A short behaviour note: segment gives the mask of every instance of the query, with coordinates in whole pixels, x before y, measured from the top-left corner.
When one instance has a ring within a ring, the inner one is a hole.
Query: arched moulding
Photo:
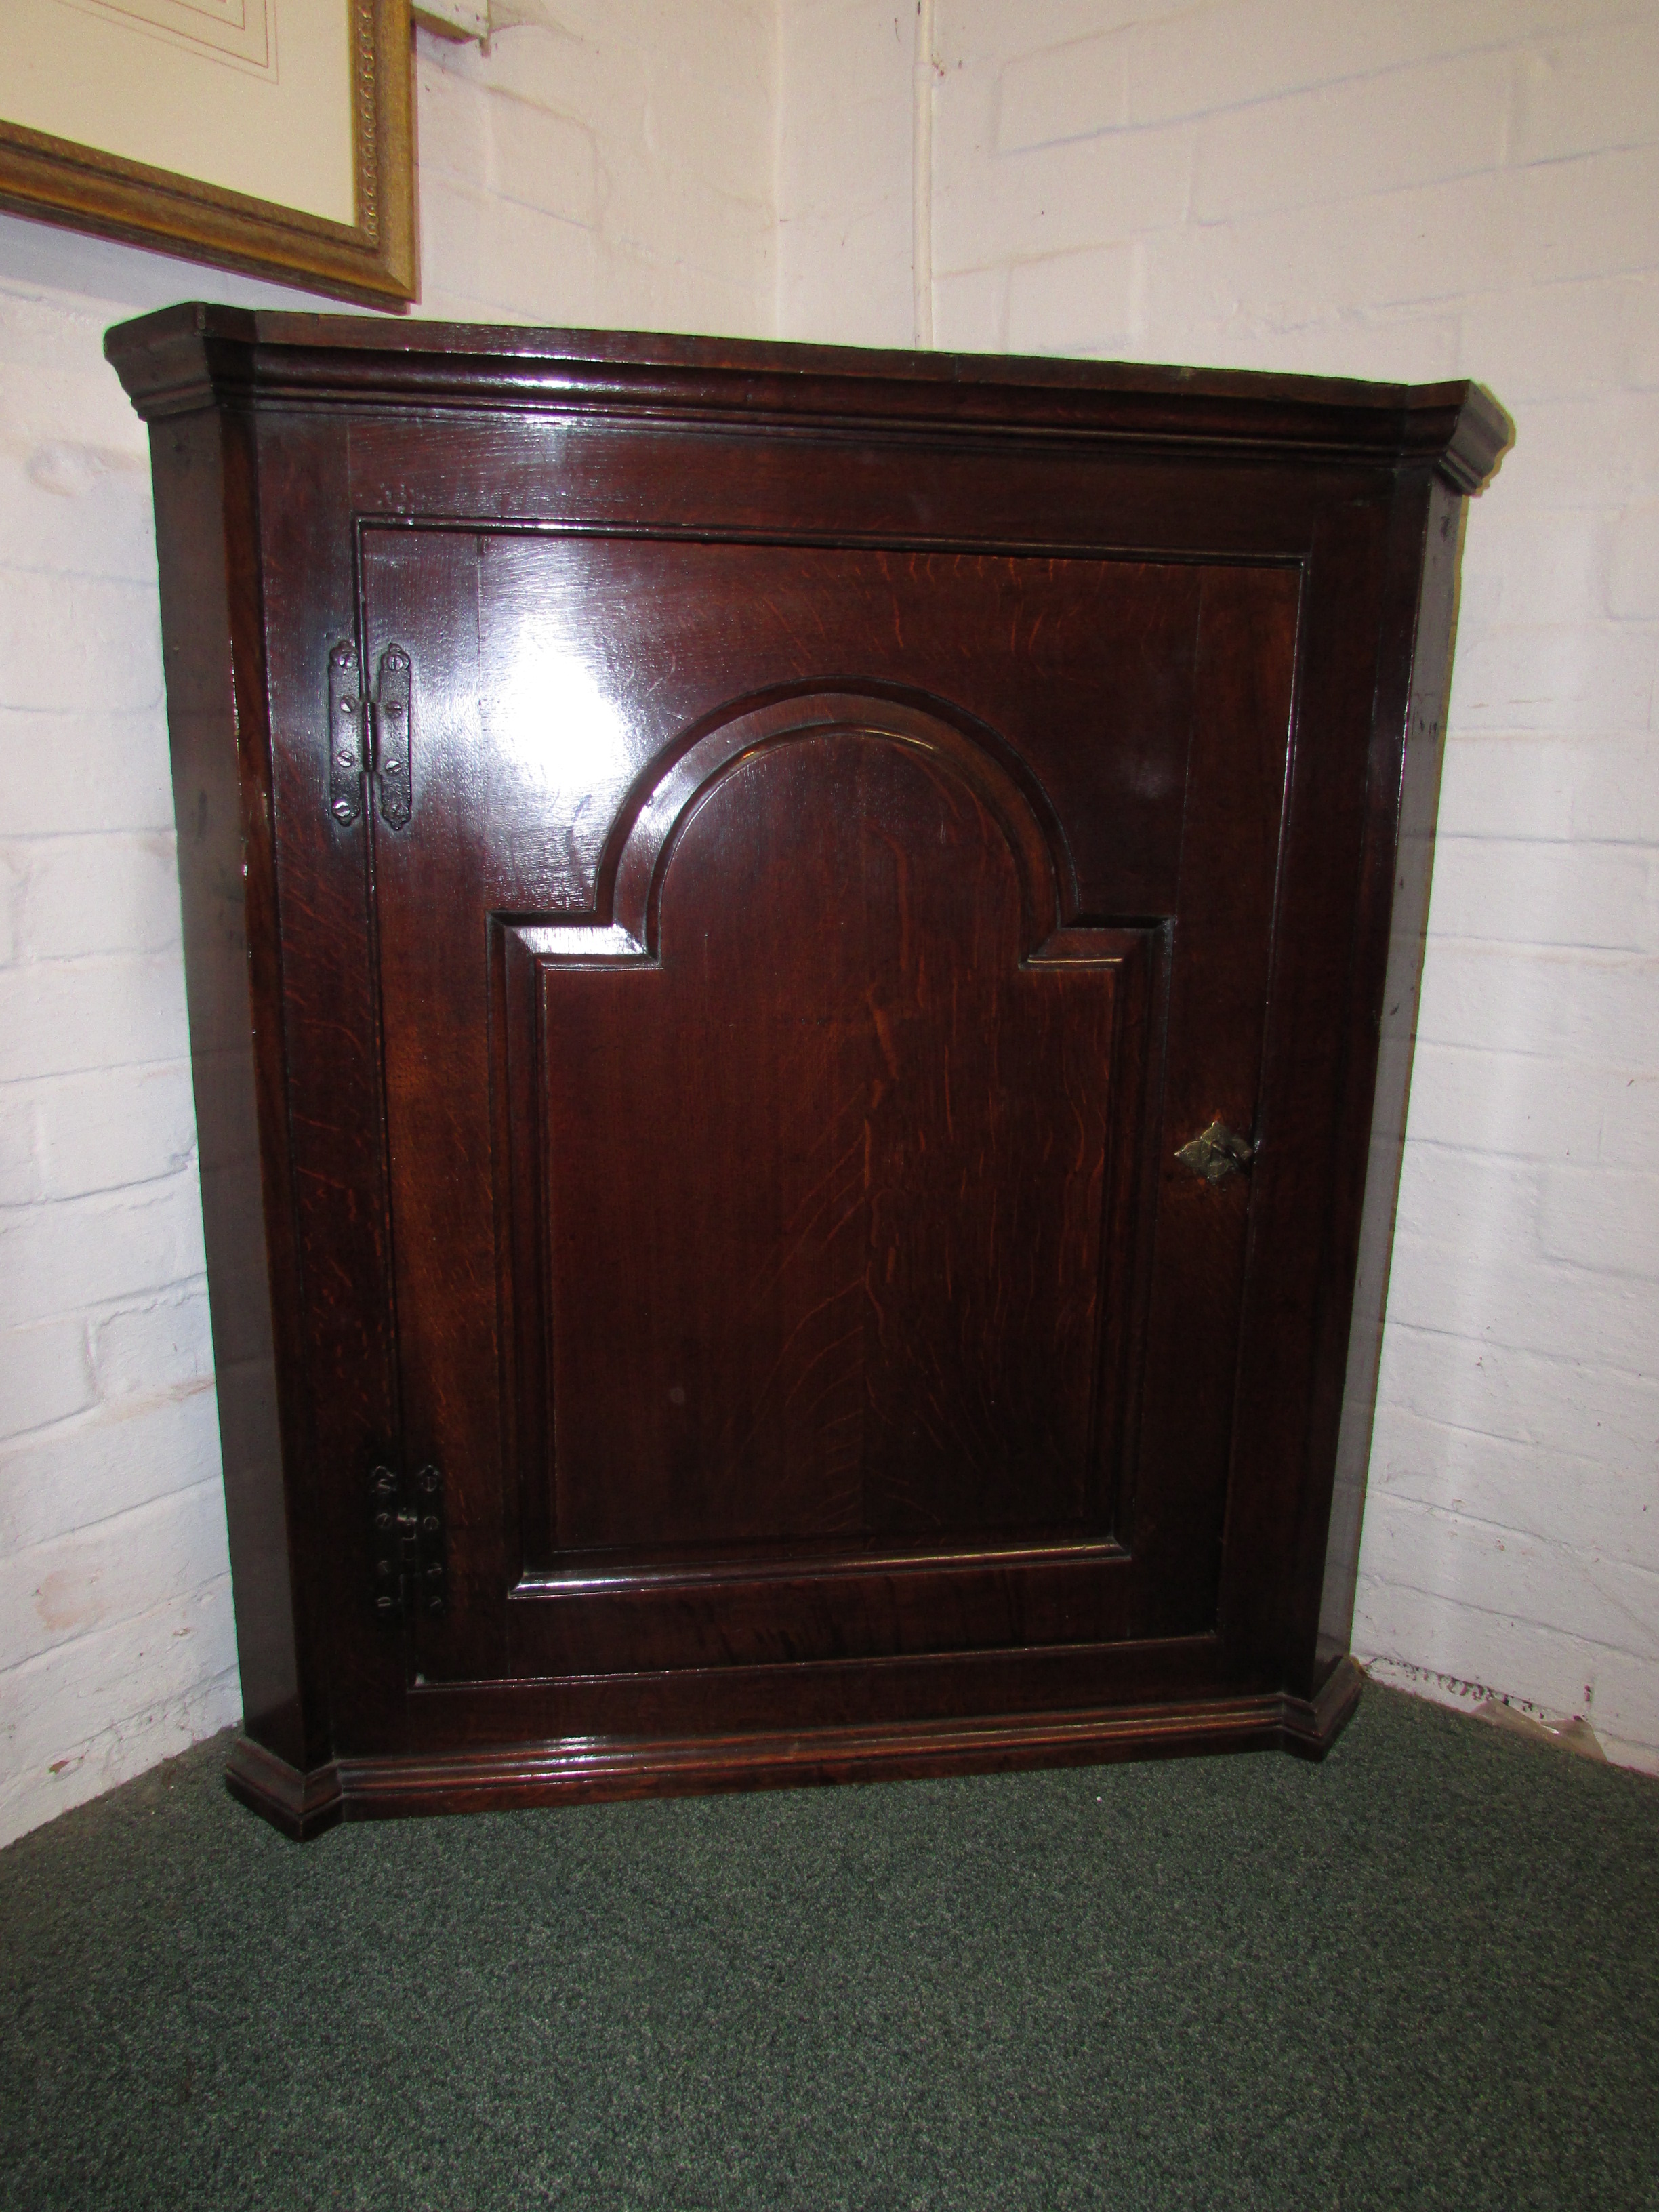
[[[972,793],[1001,828],[1012,857],[1020,889],[1023,951],[1028,959],[1085,957],[1085,932],[1066,927],[1066,909],[1072,904],[1070,854],[1040,793],[1025,787],[983,738],[939,712],[873,693],[833,690],[742,707],[707,730],[674,756],[632,806],[623,810],[599,879],[610,884],[610,933],[617,949],[657,953],[662,887],[673,854],[696,812],[726,776],[759,753],[797,739],[838,736],[863,737],[913,748],[945,768]],[[574,951],[577,932],[561,932]]]
[[[635,1604],[647,1591],[719,1609],[709,1592],[806,1576],[830,1647],[855,1644],[881,1577],[933,1576],[922,1638],[950,1639],[958,1602],[997,1606],[996,1577],[1127,1562],[1113,1518],[1127,1419],[1121,1376],[1134,1298],[1134,1243],[1111,1235],[1138,1171],[1151,966],[1146,928],[1079,925],[1040,785],[998,757],[998,740],[915,701],[839,687],[739,702],[660,756],[623,810],[592,918],[500,919],[496,1096],[520,1103],[507,1136],[504,1310],[516,1315],[516,1600]],[[727,1660],[797,1648],[792,1634],[760,1641],[708,1613]]]

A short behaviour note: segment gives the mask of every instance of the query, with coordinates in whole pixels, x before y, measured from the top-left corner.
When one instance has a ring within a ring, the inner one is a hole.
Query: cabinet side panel
[[[349,467],[350,425],[345,418],[271,410],[258,416],[263,611],[280,919],[284,1066],[295,1272],[303,1288],[295,1326],[305,1383],[301,1418],[290,1425],[288,1480],[302,1672],[309,1681],[310,1768],[340,1751],[386,1753],[403,1743],[403,1646],[375,1618],[368,1481],[376,1462],[398,1460],[382,1108],[368,904],[368,830],[360,782],[331,776],[329,662],[333,649],[357,639]],[[331,811],[343,791],[360,801],[356,819],[342,823]]]
[[[1370,1096],[1370,1068],[1357,1123],[1351,1109],[1349,998],[1372,848],[1373,734],[1379,645],[1389,579],[1394,499],[1334,507],[1322,518],[1304,574],[1297,651],[1296,704],[1278,883],[1256,1158],[1251,1168],[1251,1238],[1222,1573],[1221,1629],[1234,1664],[1258,1681],[1305,1697],[1312,1673],[1320,1560],[1308,1571],[1301,1550],[1310,1487],[1318,1491],[1321,1538],[1331,1482]],[[1385,863],[1374,927],[1385,935],[1389,875]]]
[[[274,880],[251,442],[243,423],[204,411],[155,423],[152,441],[163,639],[203,1210],[240,1674],[246,1731],[294,1765],[305,1765],[280,1432],[274,1273],[286,1220],[279,978],[275,971]]]
[[[1377,727],[1405,728],[1404,757],[1398,769],[1397,835],[1393,845],[1392,906],[1380,1007],[1368,997],[1377,1030],[1376,1078],[1335,1474],[1325,1547],[1319,1620],[1318,1677],[1324,1680],[1348,1647],[1424,957],[1466,502],[1437,477],[1425,497],[1419,487],[1402,499],[1401,536],[1395,562],[1413,577],[1421,563],[1413,632],[1407,640],[1386,639],[1377,699]]]

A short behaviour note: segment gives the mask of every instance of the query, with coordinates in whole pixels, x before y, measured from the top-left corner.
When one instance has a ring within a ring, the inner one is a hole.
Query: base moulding
[[[1322,1759],[1353,1714],[1364,1678],[1356,1662],[1344,1657],[1311,1701],[1280,1692],[1207,1697],[1174,1705],[1088,1709],[685,1739],[577,1738],[455,1752],[340,1759],[304,1773],[246,1735],[237,1739],[225,1771],[229,1792],[293,1838],[307,1841],[340,1821],[768,1788],[811,1786],[1094,1764],[1199,1753],[1278,1747],[1311,1759]]]

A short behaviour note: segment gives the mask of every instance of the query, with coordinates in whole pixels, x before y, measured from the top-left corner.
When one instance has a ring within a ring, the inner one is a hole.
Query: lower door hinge
[[[409,1618],[441,1616],[447,1610],[447,1554],[442,1475],[437,1467],[428,1464],[410,1478],[381,1463],[371,1470],[370,1495],[373,1547],[373,1605],[378,1620],[389,1626]]]

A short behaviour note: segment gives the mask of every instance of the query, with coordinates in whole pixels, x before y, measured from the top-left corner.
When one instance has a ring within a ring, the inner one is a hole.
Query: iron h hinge
[[[362,809],[362,781],[365,766],[363,746],[363,702],[361,696],[360,665],[356,645],[343,641],[331,647],[329,655],[329,799],[331,813],[336,823],[345,828],[356,821]]]
[[[390,645],[381,655],[376,697],[373,704],[364,696],[362,666],[355,643],[343,640],[331,647],[329,655],[329,799],[331,815],[340,827],[349,828],[362,813],[363,777],[370,771],[369,724],[372,714],[375,741],[374,767],[378,777],[377,809],[380,819],[389,830],[402,830],[410,819],[412,799],[411,710],[412,673],[410,653],[399,644]]]
[[[371,1518],[374,1540],[374,1607],[378,1620],[390,1626],[410,1617],[441,1617],[447,1610],[447,1567],[442,1477],[436,1466],[426,1465],[410,1479],[383,1464],[373,1468],[370,1480]]]
[[[381,656],[375,714],[379,818],[388,829],[402,830],[410,821],[412,804],[411,714],[411,671],[410,653],[399,645],[392,643]]]

